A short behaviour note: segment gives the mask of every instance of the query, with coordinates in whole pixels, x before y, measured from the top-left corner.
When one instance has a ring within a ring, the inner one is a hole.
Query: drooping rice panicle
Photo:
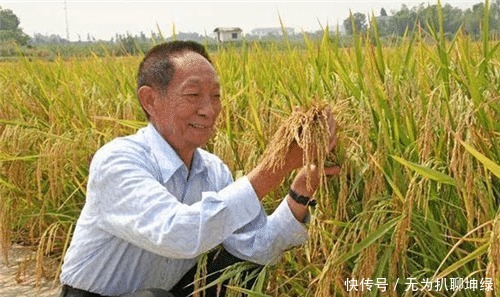
[[[324,102],[320,102],[311,105],[311,107],[295,107],[290,117],[286,118],[273,137],[265,151],[263,162],[266,168],[273,169],[284,164],[286,154],[294,142],[304,151],[303,158],[303,163],[308,169],[312,165],[316,165],[321,185],[325,182],[325,161],[329,151],[329,143],[330,133],[328,123],[328,116],[327,112],[329,105]],[[307,180],[307,186],[310,187],[311,177],[309,173]]]

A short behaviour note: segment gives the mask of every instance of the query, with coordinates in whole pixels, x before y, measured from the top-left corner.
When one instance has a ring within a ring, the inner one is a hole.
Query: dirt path
[[[4,257],[0,257],[0,296],[5,297],[16,297],[20,296],[33,297],[55,297],[59,296],[59,284],[43,279],[37,287],[36,284],[34,258],[35,260],[35,252],[28,248],[17,246],[13,246],[9,253],[9,264],[5,263]]]

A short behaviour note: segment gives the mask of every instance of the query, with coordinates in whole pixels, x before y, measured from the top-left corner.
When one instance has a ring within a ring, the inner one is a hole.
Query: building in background
[[[240,41],[242,37],[242,29],[237,27],[217,27],[214,31],[216,38],[217,42]]]

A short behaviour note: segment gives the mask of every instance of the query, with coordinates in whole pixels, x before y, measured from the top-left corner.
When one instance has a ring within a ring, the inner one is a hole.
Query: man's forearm
[[[283,182],[284,178],[290,174],[294,170],[302,167],[303,161],[303,150],[296,144],[292,144],[285,158],[285,162],[279,166],[272,168],[267,168],[262,162],[250,172],[247,176],[255,191],[260,201],[261,200],[276,187]]]
[[[255,191],[260,201],[269,193],[280,184],[281,184],[284,179],[290,172],[282,168],[274,170],[273,169],[265,168],[261,165],[259,165],[251,171],[247,176]]]

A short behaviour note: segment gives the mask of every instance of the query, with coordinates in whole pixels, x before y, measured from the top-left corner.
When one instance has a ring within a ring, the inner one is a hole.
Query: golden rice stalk
[[[488,257],[489,261],[487,265],[486,273],[486,277],[492,278],[493,282],[493,291],[486,291],[486,297],[494,296],[492,292],[496,292],[500,291],[500,214],[493,220],[493,229],[491,233],[490,245],[488,253]]]
[[[290,116],[283,122],[274,135],[264,154],[263,164],[264,168],[273,170],[284,165],[286,155],[291,145],[295,142],[304,151],[303,158],[303,163],[307,168],[311,169],[313,164],[317,167],[320,185],[326,183],[325,172],[325,164],[329,150],[329,138],[328,111],[331,107],[325,102],[312,103],[309,109],[303,106],[295,108]],[[307,187],[311,188],[311,170],[309,170],[307,181]]]

